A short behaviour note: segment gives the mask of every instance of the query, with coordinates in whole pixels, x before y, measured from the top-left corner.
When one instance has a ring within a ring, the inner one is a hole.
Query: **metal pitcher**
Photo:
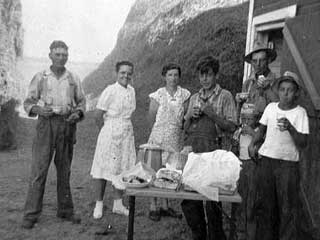
[[[138,154],[137,158],[138,162],[140,161],[146,164],[156,171],[157,172],[162,166],[162,151],[163,151],[160,146],[148,144],[144,144],[139,146]]]

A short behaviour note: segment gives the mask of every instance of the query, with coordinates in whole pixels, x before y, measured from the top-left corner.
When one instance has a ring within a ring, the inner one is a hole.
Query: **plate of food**
[[[149,182],[144,179],[139,177],[135,175],[131,175],[127,177],[123,177],[122,180],[123,184],[127,187],[125,188],[143,188],[148,186],[149,184]]]

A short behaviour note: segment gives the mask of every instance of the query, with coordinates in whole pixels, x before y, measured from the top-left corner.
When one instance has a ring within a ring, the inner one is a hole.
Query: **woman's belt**
[[[129,117],[120,117],[106,116],[104,119],[104,121],[113,120],[118,120],[131,121],[131,118]]]

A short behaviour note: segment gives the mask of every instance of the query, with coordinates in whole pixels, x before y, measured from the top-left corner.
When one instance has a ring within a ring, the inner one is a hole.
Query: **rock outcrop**
[[[0,0],[0,15],[1,13],[0,22],[0,75],[1,73],[0,82],[0,96],[2,97],[2,101],[6,101],[12,97],[18,99],[20,95],[19,90],[19,79],[21,76],[18,72],[16,68],[17,58],[22,56],[23,50],[23,32],[21,16],[21,5],[20,0]]]
[[[201,56],[210,54],[220,59],[221,67],[219,83],[234,93],[241,90],[243,70],[243,57],[245,50],[245,46],[248,6],[248,2],[240,0],[137,0],[132,7],[124,25],[119,33],[116,46],[95,71],[85,78],[84,85],[86,93],[96,98],[106,86],[115,81],[115,75],[114,66],[117,61],[127,59],[133,62],[135,66],[135,71],[133,83],[137,94],[137,108],[133,120],[139,134],[136,137],[137,143],[146,142],[147,131],[138,131],[145,128],[145,117],[149,101],[148,94],[165,84],[161,78],[161,69],[164,64],[170,62],[176,62],[182,66],[182,76],[181,85],[188,88],[193,92],[200,87],[194,73],[196,63]],[[140,136],[144,132],[146,136]]]

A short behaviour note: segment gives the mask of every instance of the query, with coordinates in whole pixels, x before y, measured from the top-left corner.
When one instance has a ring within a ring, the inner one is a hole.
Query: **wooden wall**
[[[309,142],[307,148],[302,151],[300,163],[301,187],[300,196],[302,203],[300,225],[302,229],[309,235],[302,238],[305,239],[320,239],[320,146],[320,111],[315,109],[314,105],[307,90],[304,88],[299,100],[299,104],[306,108],[309,118],[310,129]],[[297,45],[305,63],[312,76],[312,78],[318,91],[319,83],[319,77],[320,71],[318,66],[320,66],[320,42],[316,40],[320,39],[320,29],[319,25],[320,19],[316,21],[320,16],[320,11],[316,18],[314,18],[314,13],[307,16],[301,16],[288,20],[287,23],[295,27],[289,28],[295,36],[295,44]],[[281,74],[288,69],[297,73],[302,80],[302,77],[299,73],[298,67],[291,52],[287,42],[283,41],[281,68]],[[312,18],[312,22],[308,20]]]
[[[320,1],[318,0],[254,0],[254,7],[253,16],[257,16],[268,12],[276,10],[296,4],[298,5],[297,11],[297,15],[308,14],[312,13],[310,12],[315,12],[320,10]]]
[[[297,3],[297,0],[254,0],[254,9],[253,16],[255,16],[279,9],[293,5]]]

